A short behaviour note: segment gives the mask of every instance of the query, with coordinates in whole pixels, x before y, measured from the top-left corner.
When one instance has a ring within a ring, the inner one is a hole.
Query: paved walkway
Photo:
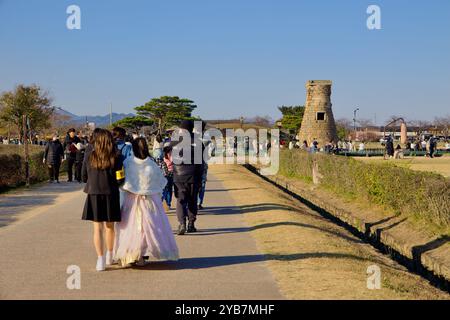
[[[261,253],[257,250],[255,242],[249,232],[235,232],[247,229],[239,210],[228,210],[234,203],[228,192],[214,175],[209,175],[206,206],[215,209],[203,211],[198,220],[199,233],[177,237],[181,258],[178,262],[164,262],[150,263],[146,267],[121,269],[116,266],[101,274],[95,271],[96,257],[92,242],[92,224],[80,219],[85,197],[79,184],[48,185],[20,193],[0,196],[0,299],[83,299],[87,298],[153,299],[283,299]],[[67,267],[71,265],[78,265],[81,270],[81,290],[68,290],[66,286]],[[168,215],[174,230],[177,225],[173,210]]]

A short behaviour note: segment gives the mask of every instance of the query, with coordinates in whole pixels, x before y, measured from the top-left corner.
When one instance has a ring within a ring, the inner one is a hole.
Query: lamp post
[[[361,110],[358,108],[357,108],[352,112],[354,113],[353,122],[354,126],[355,138],[356,140],[356,117],[357,111]]]

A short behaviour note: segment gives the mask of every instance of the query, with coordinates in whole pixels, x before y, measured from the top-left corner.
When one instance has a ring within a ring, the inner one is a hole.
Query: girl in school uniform
[[[161,169],[150,155],[147,143],[143,137],[133,140],[132,145],[133,155],[124,160],[125,182],[122,188],[125,192],[122,208],[122,221],[116,225],[115,258],[123,266],[132,263],[143,266],[145,257],[158,260],[178,260],[179,256],[178,250],[172,230],[162,205],[162,192],[167,182]]]
[[[114,226],[114,222],[119,222],[121,218],[119,194],[119,187],[116,174],[121,170],[122,166],[120,155],[117,150],[111,133],[107,130],[98,128],[94,130],[91,143],[86,150],[82,168],[82,176],[83,180],[86,184],[84,190],[87,195],[82,217],[83,220],[93,221],[94,227],[94,245],[98,256],[96,268],[97,271],[104,271],[106,266],[112,264],[114,239],[115,239]],[[104,253],[104,246],[106,242],[106,257]]]

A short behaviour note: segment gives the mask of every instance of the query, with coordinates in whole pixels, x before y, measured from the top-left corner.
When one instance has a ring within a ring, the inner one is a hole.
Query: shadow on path
[[[29,188],[22,188],[5,193],[0,195],[0,227],[3,227],[17,220],[17,216],[33,208],[37,208],[41,206],[50,205],[54,204],[57,197],[62,194],[77,191],[82,189],[84,184],[61,182],[60,184],[51,184],[45,183]]]
[[[151,271],[156,270],[172,270],[195,269],[201,269],[226,266],[232,265],[249,263],[273,260],[284,261],[290,261],[304,259],[322,258],[341,259],[351,259],[365,261],[366,259],[353,255],[341,253],[316,252],[318,253],[304,253],[292,254],[274,255],[270,254],[266,255],[253,255],[231,256],[206,257],[184,258],[180,259],[179,261],[153,262],[148,263],[145,267],[132,267],[141,270],[147,270]],[[110,269],[113,270],[121,270],[120,269]]]

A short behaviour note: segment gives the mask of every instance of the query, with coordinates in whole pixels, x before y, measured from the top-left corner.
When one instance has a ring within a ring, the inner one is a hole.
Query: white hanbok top
[[[157,194],[162,192],[167,183],[167,179],[165,178],[161,169],[150,157],[142,160],[132,155],[124,160],[125,180],[122,189],[134,194],[143,195],[148,195]]]

